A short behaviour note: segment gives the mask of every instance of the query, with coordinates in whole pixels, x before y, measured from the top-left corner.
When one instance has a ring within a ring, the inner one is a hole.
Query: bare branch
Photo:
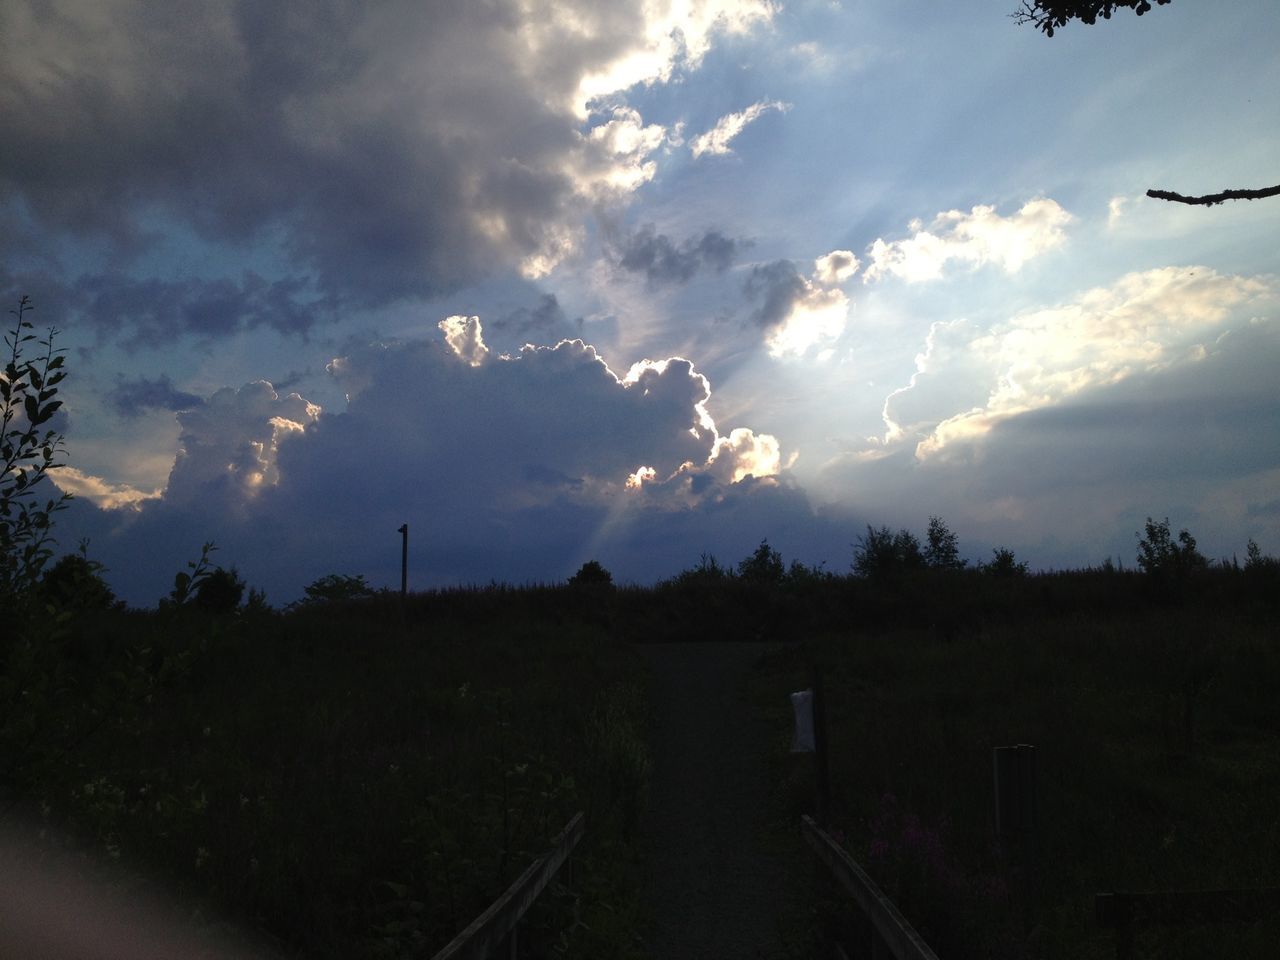
[[[1250,189],[1233,189],[1214,194],[1195,197],[1186,196],[1170,191],[1151,189],[1147,191],[1146,195],[1151,198],[1196,205],[1216,205],[1228,200],[1246,199],[1251,200],[1280,195],[1280,184],[1272,187],[1254,190]]]

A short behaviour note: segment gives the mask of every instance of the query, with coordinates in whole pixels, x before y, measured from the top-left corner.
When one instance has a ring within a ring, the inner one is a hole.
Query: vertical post
[[[408,524],[404,523],[398,530],[402,535],[402,561],[401,584],[401,593],[402,601],[407,595],[407,562],[408,540]]]
[[[814,752],[816,788],[816,800],[815,819],[824,830],[829,827],[829,768],[828,764],[825,701],[822,672],[815,662],[812,669],[813,688]]]
[[[993,761],[995,784],[995,814],[997,838],[1001,845],[1011,856],[1014,866],[1010,878],[1010,888],[1020,900],[1025,926],[1030,924],[1032,904],[1038,880],[1038,860],[1039,846],[1036,747],[1020,743],[1015,746],[993,748]]]
[[[995,808],[997,837],[1002,841],[1010,843],[1024,866],[1031,866],[1036,858],[1038,843],[1038,810],[1036,748],[1025,743],[1014,746],[993,748],[993,761],[995,784]]]

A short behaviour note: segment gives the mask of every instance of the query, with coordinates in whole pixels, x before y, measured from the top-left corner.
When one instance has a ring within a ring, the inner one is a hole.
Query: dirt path
[[[797,831],[795,850],[769,840],[769,785],[761,754],[770,732],[743,696],[743,685],[754,662],[771,644],[707,642],[654,644],[637,647],[653,670],[654,763],[647,828],[649,834],[647,904],[653,925],[646,939],[653,960],[682,960],[686,958],[789,958],[803,956],[795,940],[808,907],[807,874]]]

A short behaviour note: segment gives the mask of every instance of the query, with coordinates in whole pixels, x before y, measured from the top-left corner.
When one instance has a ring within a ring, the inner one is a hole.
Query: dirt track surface
[[[652,960],[683,960],[687,958],[798,958],[795,931],[807,909],[803,852],[797,830],[795,851],[768,839],[770,786],[762,756],[771,731],[744,697],[744,684],[756,659],[776,644],[707,642],[638,645],[653,674],[653,773],[647,822],[647,908],[653,923],[645,938]]]

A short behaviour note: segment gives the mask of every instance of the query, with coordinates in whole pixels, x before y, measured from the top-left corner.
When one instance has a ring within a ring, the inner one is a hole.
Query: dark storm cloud
[[[328,300],[308,295],[306,280],[296,278],[272,281],[247,271],[238,282],[229,279],[165,281],[156,279],[136,280],[120,273],[82,278],[67,291],[66,305],[87,322],[104,330],[133,331],[133,340],[154,343],[163,342],[183,334],[212,338],[249,328],[268,327],[285,334],[305,334],[315,322],[331,318],[335,306]]]
[[[644,36],[644,14],[629,4],[587,5],[576,16],[592,28],[579,32],[557,21],[531,25],[509,4],[391,1],[379,3],[231,0],[136,4],[104,0],[51,8],[34,0],[14,0],[0,8],[0,204],[25,212],[45,232],[109,241],[117,257],[148,250],[172,221],[212,241],[276,246],[326,294],[357,298],[364,306],[456,287],[491,270],[562,248],[565,234],[613,175],[617,158],[607,145],[583,137],[571,106],[581,76],[607,66]],[[215,325],[227,314],[215,304],[193,306],[192,324]]]
[[[135,418],[147,411],[155,409],[178,411],[189,409],[200,405],[205,401],[199,396],[176,389],[167,374],[154,379],[143,377],[131,380],[120,378],[110,394],[110,402],[119,413],[128,418]]]
[[[19,291],[30,294],[39,308],[56,305],[58,326],[72,324],[122,336],[127,344],[159,346],[186,334],[208,339],[251,328],[270,328],[282,334],[305,336],[315,324],[331,320],[336,314],[337,305],[333,298],[316,294],[307,279],[297,277],[269,280],[252,271],[245,271],[237,281],[228,278],[168,280],[134,277],[122,272],[85,275],[69,283],[47,272],[14,273],[0,269],[0,288],[9,300],[15,299]]]
[[[793,262],[789,260],[779,260],[754,267],[744,284],[744,293],[748,299],[758,304],[751,314],[751,321],[763,329],[773,328],[785,321],[796,304],[805,298],[811,286],[798,272]]]
[[[699,237],[687,239],[677,246],[666,234],[657,234],[652,224],[642,227],[618,244],[619,266],[633,272],[643,272],[652,287],[686,283],[702,269],[708,269],[718,274],[722,273],[732,265],[740,248],[749,244],[725,236],[717,231],[708,231]]]
[[[70,543],[83,526],[125,596],[150,604],[203,541],[216,539],[223,559],[280,600],[296,597],[305,583],[334,570],[358,570],[382,581],[386,565],[385,536],[407,521],[414,531],[412,568],[423,583],[560,580],[593,555],[609,561],[620,576],[652,579],[694,562],[703,551],[745,555],[766,535],[799,545],[822,529],[802,492],[777,473],[776,440],[740,427],[719,436],[705,409],[711,386],[688,360],[645,361],[619,378],[587,343],[566,340],[555,347],[526,347],[510,359],[486,351],[477,320],[453,317],[443,325],[447,341],[372,345],[334,362],[330,369],[350,398],[346,411],[324,414],[297,395],[284,396],[264,381],[220,390],[199,407],[181,412],[179,449],[163,498],[146,502],[132,518],[77,520],[62,527]],[[125,558],[147,555],[150,571]]]

